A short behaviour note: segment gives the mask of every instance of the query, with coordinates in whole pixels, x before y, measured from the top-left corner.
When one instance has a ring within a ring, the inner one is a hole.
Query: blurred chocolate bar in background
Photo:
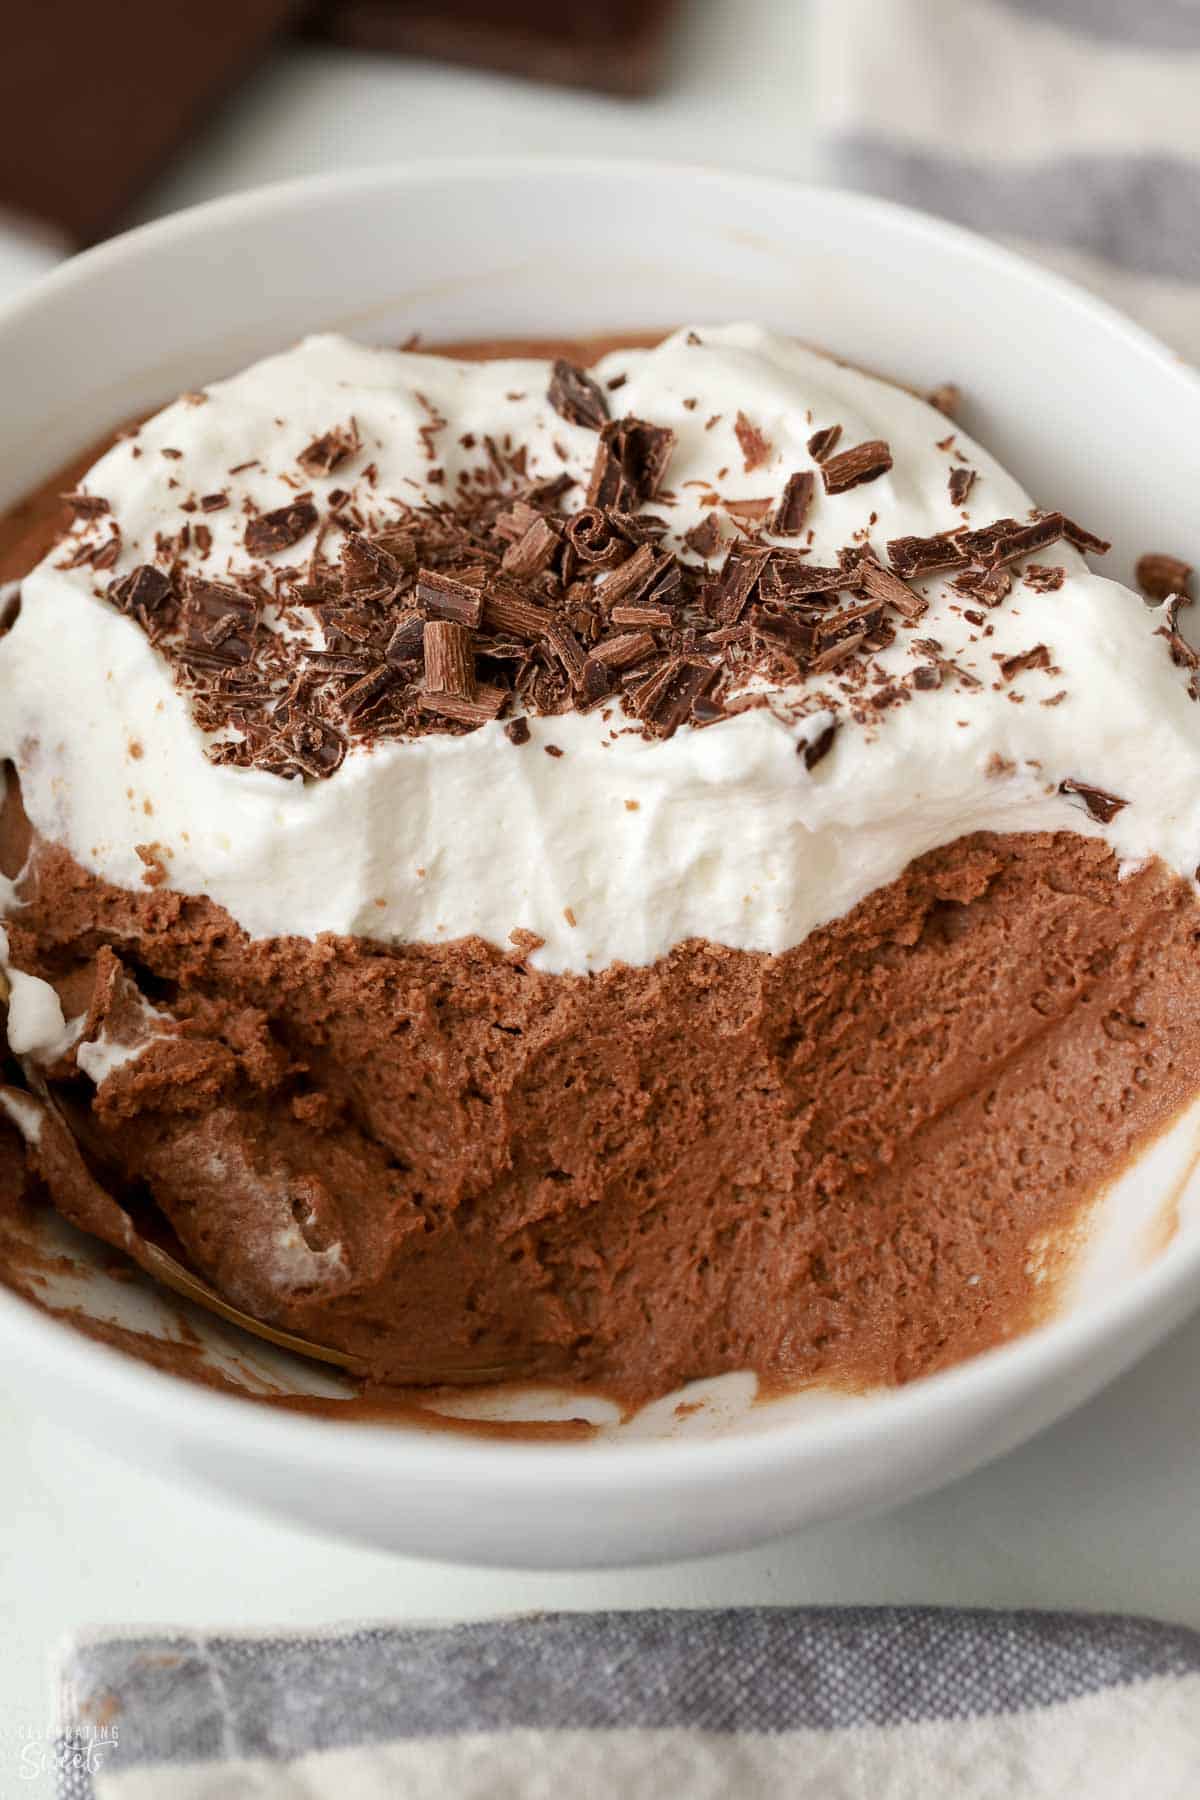
[[[679,0],[367,0],[79,0],[0,0],[4,12],[0,80],[0,221],[73,249],[96,241],[125,224],[133,206],[197,130],[213,121],[236,87],[281,36],[293,32],[360,49],[437,59],[626,96],[648,94],[660,78],[670,23]]]
[[[0,210],[41,230],[58,230],[72,248],[92,242],[120,226],[133,203],[198,127],[207,121],[275,38],[309,10],[298,0],[87,0],[3,0],[3,50],[0,54]]]
[[[522,76],[533,81],[584,87],[626,96],[645,95],[659,85],[670,24],[677,0],[338,0],[315,9],[312,26],[335,41],[357,48],[439,59]]]

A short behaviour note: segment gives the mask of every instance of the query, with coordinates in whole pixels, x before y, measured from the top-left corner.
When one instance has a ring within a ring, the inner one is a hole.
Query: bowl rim
[[[1192,1290],[1200,1304],[1200,1229],[1113,1294],[956,1365],[898,1388],[871,1392],[868,1404],[816,1419],[788,1418],[759,1431],[661,1439],[598,1437],[550,1444],[360,1422],[289,1413],[163,1372],[85,1335],[0,1285],[0,1342],[37,1353],[39,1370],[151,1419],[170,1409],[174,1428],[216,1450],[276,1456],[318,1474],[327,1472],[335,1445],[342,1475],[402,1472],[408,1481],[462,1480],[486,1472],[491,1492],[512,1496],[544,1478],[566,1495],[615,1494],[631,1482],[741,1482],[784,1463],[800,1465],[837,1453],[881,1447],[898,1432],[919,1430],[972,1396],[982,1405],[1036,1390],[1085,1363],[1092,1348]],[[1121,354],[1154,366],[1200,403],[1200,375],[1146,329],[1073,281],[967,229],[899,203],[830,186],[704,164],[646,158],[506,156],[407,159],[374,168],[273,182],[204,202],[141,225],[66,261],[0,307],[0,338],[52,299],[87,285],[110,268],[239,222],[297,212],[328,196],[356,202],[397,188],[569,177],[587,181],[672,181],[778,197],[781,205],[829,209],[902,230],[911,240],[945,247],[1028,286],[1108,334]],[[178,1404],[181,1384],[190,1391],[185,1409]]]

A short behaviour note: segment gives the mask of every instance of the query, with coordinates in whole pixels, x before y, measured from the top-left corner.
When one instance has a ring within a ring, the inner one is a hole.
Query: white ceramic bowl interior
[[[1042,498],[1117,538],[1111,572],[1127,579],[1141,549],[1166,548],[1200,562],[1192,473],[1200,383],[1142,331],[1076,289],[961,231],[892,205],[750,177],[651,165],[495,161],[425,165],[268,189],[185,213],[75,259],[0,316],[0,507],[118,420],[228,371],[312,329],[340,329],[372,341],[601,332],[753,318],[920,388],[955,379],[968,396],[963,421]],[[1024,1340],[905,1389],[849,1399],[811,1393],[756,1407],[750,1376],[702,1385],[685,1417],[669,1402],[618,1428],[602,1402],[589,1408],[605,1429],[590,1441],[539,1443],[311,1418],[249,1403],[184,1382],[91,1341],[0,1288],[0,1369],[16,1391],[36,1378],[39,1403],[146,1464],[193,1476],[322,1528],[411,1552],[523,1566],[586,1566],[658,1559],[742,1546],[812,1520],[890,1505],[960,1474],[1042,1428],[1123,1369],[1200,1301],[1200,1107],[1194,1108],[1104,1195],[1060,1316]],[[45,1238],[70,1264],[47,1278],[44,1298],[161,1338],[198,1332],[204,1357],[251,1392],[339,1391],[337,1383],[137,1284],[109,1279],[87,1242],[48,1219]],[[544,1392],[524,1399],[533,1416],[581,1412],[579,1398]]]

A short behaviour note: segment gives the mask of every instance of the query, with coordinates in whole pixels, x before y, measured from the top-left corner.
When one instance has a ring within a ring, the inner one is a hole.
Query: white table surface
[[[877,1520],[816,1528],[762,1550],[695,1564],[603,1575],[522,1575],[420,1563],[327,1541],[133,1471],[36,1415],[36,1377],[31,1377],[29,1411],[0,1411],[0,1800],[51,1794],[50,1774],[31,1781],[21,1744],[47,1730],[49,1662],[54,1644],[81,1624],[132,1623],[184,1627],[324,1624],[337,1619],[460,1617],[529,1608],[811,1602],[915,1602],[1112,1609],[1150,1613],[1200,1626],[1200,1318],[1103,1396],[1040,1440],[942,1493]],[[493,150],[663,155],[808,175],[814,172],[804,54],[805,8],[791,0],[699,0],[667,90],[651,107],[533,88],[498,78],[311,50],[286,52],[232,100],[198,146],[160,181],[145,216],[261,181],[430,153]]]

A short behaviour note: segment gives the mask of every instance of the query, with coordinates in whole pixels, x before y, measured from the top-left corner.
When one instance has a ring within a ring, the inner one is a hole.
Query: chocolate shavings
[[[736,416],[734,431],[744,459],[744,472],[748,473],[768,462],[772,452],[772,445],[760,429],[752,423],[744,412],[739,410]]]
[[[836,720],[829,724],[810,742],[797,744],[797,751],[802,754],[806,770],[811,771],[829,754],[838,730],[838,724]]]
[[[807,441],[807,451],[814,461],[820,464],[833,452],[842,435],[842,428],[839,423],[817,430]]]
[[[561,358],[554,362],[547,398],[554,410],[569,423],[596,431],[600,431],[610,416],[608,401],[604,390],[582,369]]]
[[[720,547],[723,540],[719,521],[715,512],[709,512],[701,522],[683,534],[683,542],[697,555],[706,560],[712,557]]]
[[[301,497],[295,501],[248,521],[244,535],[245,546],[253,556],[266,556],[291,547],[316,526],[318,518],[317,509],[309,498]]]
[[[361,444],[356,421],[352,417],[346,425],[335,427],[314,439],[297,457],[298,464],[311,479],[328,476],[352,455],[359,451]]]
[[[1050,653],[1046,644],[1038,644],[1029,650],[1002,659],[999,666],[1003,680],[1009,682],[1021,673],[1036,669],[1047,670],[1051,667]]]
[[[812,471],[797,471],[790,475],[771,522],[771,533],[780,536],[796,536],[803,532],[815,493],[815,478]]]
[[[861,484],[875,480],[892,468],[893,460],[888,444],[882,440],[870,440],[834,455],[825,457],[821,465],[825,489],[828,494],[841,493]]]
[[[1083,800],[1086,810],[1094,820],[1107,824],[1130,803],[1092,785],[1069,778],[1060,783],[1059,790],[1062,794],[1076,795]]]
[[[466,625],[447,619],[434,619],[425,623],[423,630],[423,650],[425,670],[425,686],[427,693],[469,700],[474,698],[477,689],[472,633]]]
[[[655,497],[676,441],[672,430],[627,416],[603,426],[587,494],[587,505],[597,507],[630,510]]]
[[[977,472],[969,467],[958,465],[950,470],[948,479],[949,497],[954,506],[963,507],[977,479]]]

